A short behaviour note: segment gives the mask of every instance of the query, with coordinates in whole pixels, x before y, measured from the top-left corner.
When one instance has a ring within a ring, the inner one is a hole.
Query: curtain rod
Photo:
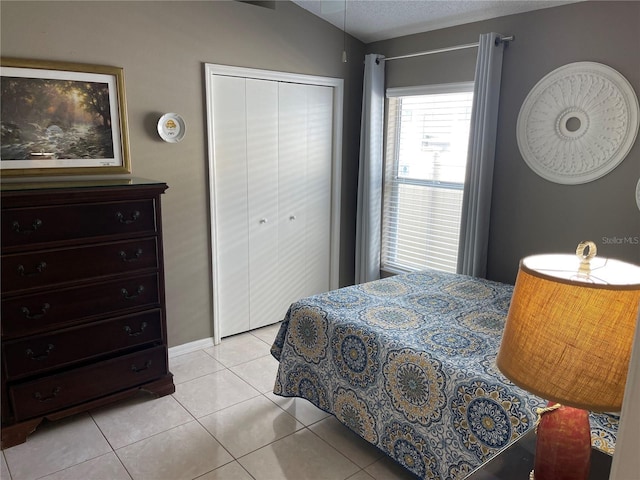
[[[399,59],[409,58],[419,56],[441,53],[465,49],[477,47],[479,46],[479,42],[475,42],[473,43],[467,44],[426,51],[392,57],[385,58],[384,56],[380,56],[377,60],[383,60],[387,61]],[[508,36],[502,36],[496,38],[496,46],[500,43],[512,41],[516,38],[512,35]]]

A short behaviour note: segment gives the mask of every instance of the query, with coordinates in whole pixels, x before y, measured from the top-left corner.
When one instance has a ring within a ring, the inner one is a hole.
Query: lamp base
[[[535,463],[532,479],[535,475],[535,480],[587,480],[589,475],[591,451],[591,436],[588,411],[564,406],[552,409],[544,409],[538,426]],[[549,403],[549,408],[558,404]]]

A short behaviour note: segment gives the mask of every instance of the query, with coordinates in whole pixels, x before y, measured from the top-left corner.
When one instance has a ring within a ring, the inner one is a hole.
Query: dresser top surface
[[[135,177],[123,177],[123,178],[63,180],[38,180],[4,181],[0,182],[0,192],[19,192],[66,189],[101,188],[117,187],[138,186],[165,185],[164,182]]]

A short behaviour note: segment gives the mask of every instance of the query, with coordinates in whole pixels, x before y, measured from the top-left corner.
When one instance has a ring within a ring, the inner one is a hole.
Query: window
[[[385,177],[384,189],[381,269],[397,272],[421,270],[428,267],[451,272],[456,272],[462,202],[465,177],[469,131],[473,96],[473,82],[424,87],[387,89],[388,108],[386,128]]]

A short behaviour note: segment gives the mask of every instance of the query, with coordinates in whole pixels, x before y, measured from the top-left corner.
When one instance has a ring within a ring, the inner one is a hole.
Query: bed
[[[533,427],[536,420],[536,410],[547,402],[511,384],[494,365],[513,286],[434,270],[391,277],[306,298],[291,305],[270,351],[279,362],[274,393],[281,396],[303,398],[336,417],[339,421],[421,478],[460,479]],[[618,416],[591,414],[592,445],[608,453],[613,453]]]

